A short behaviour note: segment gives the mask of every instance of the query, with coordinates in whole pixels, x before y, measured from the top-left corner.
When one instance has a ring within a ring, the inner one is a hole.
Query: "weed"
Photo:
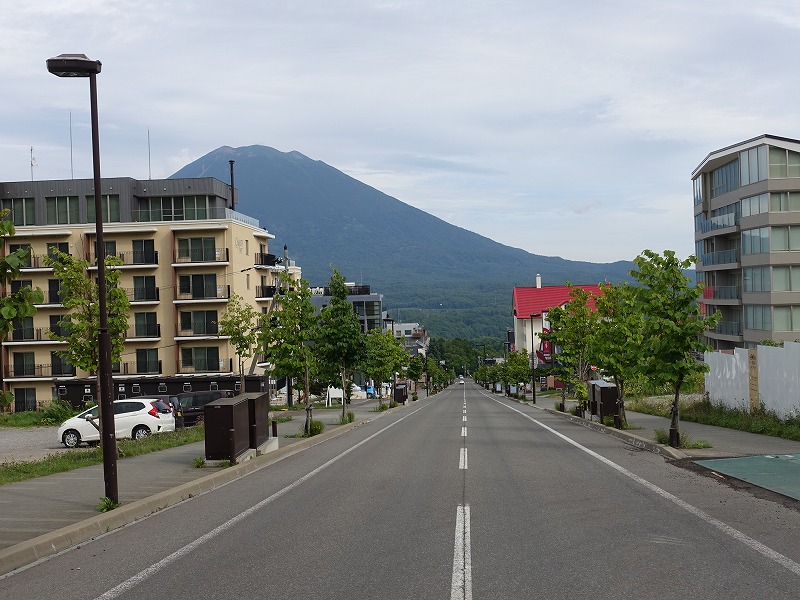
[[[339,424],[341,425],[345,425],[350,423],[354,421],[355,417],[354,413],[352,411],[348,411],[344,416],[340,418],[340,420]]]
[[[389,408],[394,408],[398,406],[398,403],[394,400],[392,400],[389,404]]]
[[[311,419],[309,426],[309,437],[314,436],[320,434],[324,431],[325,427],[325,423],[319,420]]]
[[[198,456],[193,459],[193,464],[195,468],[202,468],[205,466],[206,462],[204,457]]]
[[[218,462],[218,466],[224,469],[232,466],[232,464],[230,460],[224,459],[226,460],[221,460]]]
[[[288,414],[281,414],[276,416],[273,420],[277,421],[279,423],[284,423],[289,422],[293,420],[293,416]]]
[[[684,433],[679,435],[679,447],[683,449],[703,449],[712,447],[710,443],[704,440],[692,441],[689,435]],[[664,445],[669,445],[669,433],[662,429],[655,429],[655,436],[657,443]]]
[[[99,503],[96,508],[99,512],[108,512],[115,509],[119,507],[119,503],[114,502],[110,498],[106,497],[101,497]]]

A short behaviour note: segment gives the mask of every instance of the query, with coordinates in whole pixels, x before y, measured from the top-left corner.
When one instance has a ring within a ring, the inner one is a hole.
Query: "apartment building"
[[[278,272],[284,270],[299,279],[300,268],[269,252],[269,241],[275,238],[254,219],[234,210],[231,186],[213,178],[155,180],[141,181],[129,178],[102,179],[103,230],[106,256],[114,256],[122,261],[120,286],[126,290],[131,305],[123,355],[113,366],[114,398],[147,394],[239,388],[239,362],[228,338],[218,335],[218,321],[233,293],[266,312],[276,291]],[[96,400],[95,378],[67,363],[56,353],[63,344],[50,336],[67,312],[61,301],[58,280],[42,260],[53,248],[96,264],[94,192],[92,179],[0,183],[1,207],[10,209],[17,233],[4,241],[4,253],[29,246],[31,259],[11,288],[28,285],[43,290],[45,298],[36,315],[17,324],[3,342],[1,356],[4,389],[13,392],[15,410],[32,410],[56,396],[75,401]],[[258,386],[263,374],[250,362],[244,368],[249,377],[245,387]]]
[[[383,330],[382,316],[383,312],[382,305],[382,294],[372,292],[369,285],[358,285],[349,281],[346,285],[348,292],[347,300],[351,303],[360,323],[364,333],[373,329]],[[314,307],[320,310],[329,304],[332,297],[330,287],[312,287],[310,299]]]
[[[754,346],[763,339],[782,341],[800,339],[800,140],[765,134],[710,153],[692,173],[696,255],[698,259],[696,280],[705,284],[702,308],[707,315],[719,309],[722,318],[716,328],[706,334],[708,344],[719,350]]]
[[[418,355],[427,356],[430,340],[427,330],[416,322],[410,322],[406,323],[400,322],[396,323],[390,319],[384,318],[384,323],[391,322],[390,328],[394,337],[398,340],[402,341],[403,346],[411,358]]]

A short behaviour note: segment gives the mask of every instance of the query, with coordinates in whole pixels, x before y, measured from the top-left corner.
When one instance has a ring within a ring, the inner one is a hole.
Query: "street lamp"
[[[107,296],[106,289],[105,256],[100,168],[99,135],[96,76],[101,70],[101,62],[93,60],[82,54],[62,54],[46,61],[48,72],[60,77],[88,77],[90,85],[91,121],[93,157],[94,193],[96,235],[97,275],[99,322],[98,349],[99,353],[98,370],[98,392],[102,432],[101,443],[103,458],[105,489],[105,496],[115,504],[119,503],[117,472],[117,455],[112,394],[112,385],[111,342],[108,327]]]
[[[541,316],[540,313],[533,313],[530,315],[531,333],[531,362],[532,396],[532,403],[536,405],[536,378],[535,373],[536,359],[534,343],[534,318],[537,316]]]

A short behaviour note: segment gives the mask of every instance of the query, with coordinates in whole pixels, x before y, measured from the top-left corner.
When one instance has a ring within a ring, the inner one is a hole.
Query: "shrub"
[[[389,404],[389,408],[394,408],[398,406],[398,404],[396,401],[392,400]]]
[[[325,427],[325,423],[319,420],[311,419],[309,427],[309,436],[312,436],[320,434],[324,431]]]
[[[41,421],[42,425],[59,425],[76,414],[69,403],[64,400],[55,397],[49,404],[48,403],[42,412],[42,417]]]
[[[198,456],[193,459],[193,464],[195,468],[203,468],[205,465],[205,458],[201,457],[202,456]]]

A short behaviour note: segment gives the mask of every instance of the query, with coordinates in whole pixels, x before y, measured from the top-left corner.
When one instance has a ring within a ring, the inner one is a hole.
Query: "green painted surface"
[[[792,455],[770,455],[720,459],[702,460],[694,461],[699,465],[722,474],[727,475],[788,496],[800,500],[800,454]]]

